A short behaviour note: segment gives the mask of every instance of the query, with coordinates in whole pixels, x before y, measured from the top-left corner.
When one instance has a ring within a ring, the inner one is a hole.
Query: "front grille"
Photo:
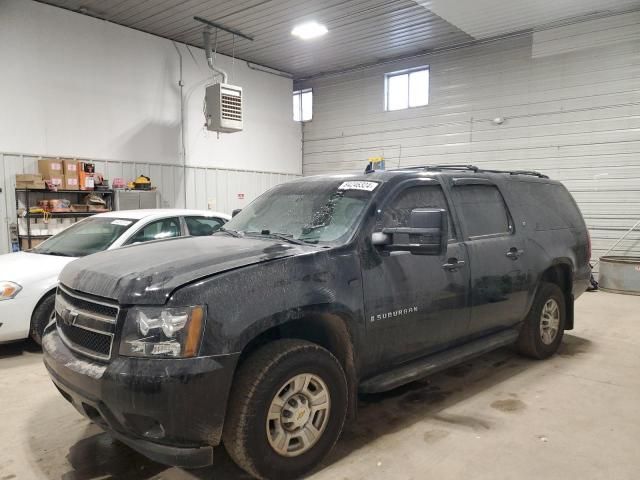
[[[58,324],[58,328],[62,333],[67,341],[72,343],[70,346],[80,346],[84,348],[108,359],[110,355],[111,343],[111,337],[106,335],[74,326],[65,325],[64,323],[60,322]]]
[[[71,290],[61,285],[58,289],[56,299],[56,317],[57,329],[64,343],[71,349],[90,358],[101,360],[109,360],[111,356],[118,312],[118,306],[104,301],[99,301]]]
[[[92,302],[81,298],[72,296],[63,289],[59,289],[58,293],[69,303],[79,309],[90,311],[109,318],[116,318],[118,313],[118,307],[114,306],[109,306],[105,304]]]

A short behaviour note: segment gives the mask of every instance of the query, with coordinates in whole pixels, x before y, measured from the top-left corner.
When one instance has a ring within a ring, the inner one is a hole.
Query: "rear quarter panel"
[[[560,182],[532,177],[527,179],[515,178],[504,181],[503,186],[504,193],[513,215],[516,228],[525,233],[527,244],[525,253],[531,277],[529,296],[529,305],[531,304],[543,272],[552,266],[560,264],[569,266],[572,272],[573,294],[576,298],[585,291],[590,275],[588,230],[579,209],[570,194]]]

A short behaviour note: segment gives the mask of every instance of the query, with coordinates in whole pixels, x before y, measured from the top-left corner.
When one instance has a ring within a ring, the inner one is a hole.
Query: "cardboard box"
[[[42,190],[46,188],[42,175],[38,174],[16,174],[16,189],[27,189]]]
[[[78,179],[79,185],[79,190],[94,190],[95,184],[93,173],[87,173],[80,170]]]
[[[43,179],[42,175],[38,174],[16,174],[16,182],[28,182],[30,183],[35,182],[42,181]]]
[[[62,189],[67,190],[79,190],[79,181],[78,176],[73,174],[69,175],[64,175],[63,180],[63,185]]]
[[[64,189],[64,176],[62,175],[56,175],[58,176],[53,176],[45,178],[45,182],[49,182],[53,185],[58,189]]]
[[[40,190],[44,190],[46,189],[46,185],[44,181],[45,180],[40,180],[36,182],[16,182],[16,189],[25,189]]]
[[[68,159],[62,159],[63,169],[63,174],[66,176],[73,176],[77,177],[78,173],[78,162],[74,160]]]
[[[63,165],[61,160],[55,159],[42,159],[38,161],[38,170],[41,175],[46,179],[52,178],[61,178],[63,174]]]
[[[37,238],[32,238],[31,241],[31,248],[34,248],[46,240],[47,239]],[[21,239],[21,250],[28,250],[29,248],[28,243],[28,239],[23,237]]]

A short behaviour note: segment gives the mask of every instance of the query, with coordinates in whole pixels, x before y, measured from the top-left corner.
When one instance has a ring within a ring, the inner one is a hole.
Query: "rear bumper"
[[[47,331],[43,340],[44,362],[53,381],[62,394],[79,412],[134,449],[153,460],[165,464],[184,467],[198,467],[210,465],[213,459],[213,447],[220,443],[228,396],[238,355],[173,360],[169,359],[143,359],[119,357],[106,364],[86,360],[68,349],[61,340],[54,327]]]

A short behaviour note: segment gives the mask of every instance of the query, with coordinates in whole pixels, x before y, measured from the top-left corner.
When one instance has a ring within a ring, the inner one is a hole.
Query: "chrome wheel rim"
[[[278,391],[271,402],[267,417],[266,428],[268,440],[272,448],[280,455],[287,457],[293,457],[301,455],[309,450],[318,442],[327,426],[329,418],[331,402],[329,391],[323,380],[315,374],[299,374],[288,380]]]
[[[544,305],[542,310],[540,322],[540,333],[542,342],[547,345],[551,345],[558,335],[560,321],[560,309],[558,303],[553,299],[549,299]]]

